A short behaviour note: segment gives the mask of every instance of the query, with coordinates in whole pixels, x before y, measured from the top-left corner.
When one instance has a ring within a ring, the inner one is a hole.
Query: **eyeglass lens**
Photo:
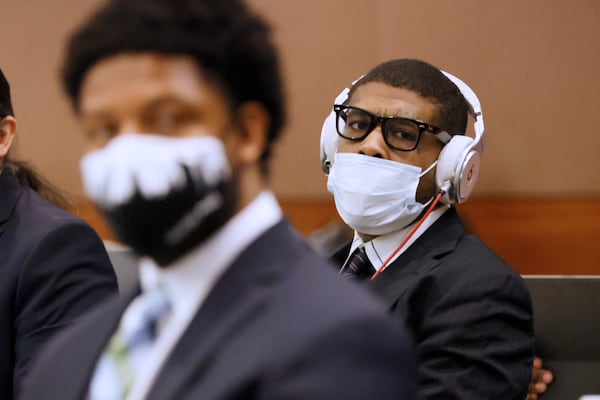
[[[379,117],[362,110],[354,108],[347,108],[340,110],[338,116],[338,133],[343,137],[352,140],[360,140],[365,138],[380,123],[384,138],[387,144],[392,147],[401,150],[411,150],[415,148],[419,140],[420,130],[418,125],[409,119],[388,117]]]

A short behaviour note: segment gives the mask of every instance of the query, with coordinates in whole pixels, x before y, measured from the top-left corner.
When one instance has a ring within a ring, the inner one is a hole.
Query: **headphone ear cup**
[[[473,139],[469,137],[460,135],[455,135],[443,148],[438,158],[438,163],[436,167],[436,189],[446,191],[441,200],[444,204],[459,203],[466,201],[473,189],[479,173],[480,165],[480,157],[479,152],[473,149]]]
[[[325,119],[322,127],[320,141],[320,151],[321,165],[324,173],[328,176],[330,168],[333,163],[333,159],[337,150],[337,146],[338,136],[336,126],[336,117],[335,112],[332,111]]]
[[[335,154],[337,151],[338,140],[339,138],[337,133],[336,120],[336,113],[332,110],[324,121],[321,132],[320,143],[320,151],[321,165],[324,173],[328,176],[330,167],[333,163]],[[350,89],[345,87],[337,96],[333,104],[342,104],[347,100]]]

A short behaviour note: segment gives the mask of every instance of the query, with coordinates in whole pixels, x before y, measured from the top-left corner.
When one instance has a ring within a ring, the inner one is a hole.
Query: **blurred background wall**
[[[281,53],[282,68],[287,84],[289,122],[272,164],[273,187],[304,234],[335,216],[320,167],[318,150],[321,123],[338,91],[377,63],[393,58],[410,57],[423,59],[462,78],[475,90],[481,101],[485,116],[487,145],[473,201],[464,205],[467,222],[502,255],[514,250],[526,257],[531,245],[515,250],[514,224],[521,223],[524,230],[531,229],[530,218],[536,219],[536,228],[527,238],[538,236],[540,252],[546,252],[547,240],[563,241],[565,255],[593,251],[600,236],[600,170],[598,164],[600,87],[600,2],[593,0],[537,0],[521,1],[431,0],[409,1],[387,0],[250,0],[251,5],[271,22]],[[57,79],[65,37],[101,0],[5,1],[2,6],[0,65],[11,83],[19,126],[17,154],[34,162],[43,173],[62,188],[74,194],[82,194],[77,167],[84,145]],[[573,251],[582,236],[591,236],[590,244]],[[311,219],[296,216],[310,210]],[[540,232],[551,236],[539,238]]]

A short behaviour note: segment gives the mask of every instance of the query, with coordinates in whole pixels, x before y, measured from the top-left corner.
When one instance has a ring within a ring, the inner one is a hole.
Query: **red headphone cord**
[[[381,267],[371,276],[371,280],[375,279],[378,275],[386,269],[390,261],[404,246],[414,234],[433,210],[441,198],[445,193],[445,191],[440,191],[436,196],[425,213],[420,219],[417,223],[399,245],[388,257],[383,263]]]

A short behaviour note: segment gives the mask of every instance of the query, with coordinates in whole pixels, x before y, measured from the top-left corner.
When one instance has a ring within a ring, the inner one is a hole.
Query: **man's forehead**
[[[185,100],[198,101],[214,92],[214,86],[205,80],[202,72],[194,60],[185,56],[172,56],[149,53],[123,53],[103,59],[88,70],[82,82],[80,100],[80,111],[86,113],[111,104],[129,102],[143,98],[150,100],[154,98],[167,96],[180,97]]]
[[[349,104],[356,107],[362,108],[378,115],[385,116],[392,116],[416,119],[429,119],[433,116],[437,109],[436,105],[428,99],[413,91],[406,88],[398,88],[379,82],[369,82],[357,87],[350,100]]]
[[[198,65],[190,56],[167,55],[152,53],[121,53],[102,59],[89,68],[82,80],[82,86],[103,87],[112,87],[114,79],[125,80],[149,84],[153,81],[168,82],[186,81],[189,85],[190,81],[205,81],[205,76]]]

